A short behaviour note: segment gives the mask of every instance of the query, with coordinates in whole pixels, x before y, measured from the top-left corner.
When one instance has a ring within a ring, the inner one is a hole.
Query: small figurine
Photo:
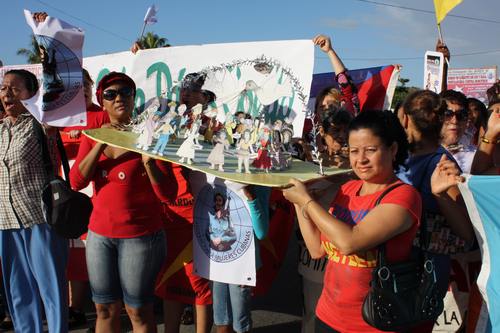
[[[233,136],[233,132],[235,129],[237,125],[236,121],[235,121],[233,116],[229,113],[226,116],[225,128],[227,135],[227,139],[230,145],[231,143],[231,146],[234,142]]]
[[[159,136],[158,141],[153,149],[152,153],[155,154],[162,156],[164,155],[164,151],[171,135],[175,132],[175,128],[172,127],[171,122],[171,118],[167,118],[164,124],[160,126],[160,128],[155,132],[159,134]]]
[[[175,129],[174,133],[172,137],[172,141],[175,142],[175,141],[179,136],[180,138],[180,132],[181,130],[185,125],[187,121],[187,117],[184,117],[184,114],[187,109],[186,105],[184,104],[180,104],[177,110],[178,114],[173,118],[172,125]]]
[[[202,109],[202,104],[198,104],[192,108],[191,118],[193,121],[190,128],[186,130],[185,135],[186,138],[175,154],[181,157],[179,161],[183,164],[185,159],[187,164],[192,164],[194,159],[195,151],[197,149],[202,149],[202,147],[199,143],[198,139],[199,135],[199,129],[201,124],[201,120],[199,119]]]
[[[219,124],[215,117],[214,118],[210,118],[207,123],[207,127],[204,134],[204,141],[207,142],[212,142],[213,140],[214,133],[217,129],[219,126]]]
[[[269,128],[264,127],[260,136],[260,138],[257,144],[258,149],[257,156],[252,165],[255,167],[268,172],[271,167],[271,160],[269,152],[269,148],[270,144],[269,139]]]
[[[198,136],[197,129],[196,131],[192,131],[193,127],[185,132],[185,138],[186,138],[180,146],[175,154],[181,157],[179,161],[179,162],[184,163],[185,159],[187,164],[192,164],[194,159],[195,153],[195,148],[196,150],[194,139]]]
[[[288,162],[285,149],[283,145],[280,131],[274,128],[271,140],[272,143],[271,146],[272,157],[271,162],[272,169],[279,170],[283,170],[288,168]]]
[[[211,164],[209,168],[214,170],[217,164],[218,166],[218,171],[224,172],[223,166],[224,164],[224,149],[229,149],[229,142],[226,138],[226,131],[222,130],[217,133],[217,137],[215,141],[215,146],[212,150],[207,158],[207,162]]]
[[[140,134],[137,140],[136,147],[143,150],[147,151],[152,143],[153,139],[153,135],[155,126],[154,114],[149,114],[142,124]]]
[[[242,165],[244,165],[245,173],[249,174],[250,172],[249,164],[250,158],[250,153],[254,154],[254,150],[253,150],[251,138],[251,134],[250,130],[245,130],[242,135],[238,142],[237,147],[238,164],[238,168],[235,172],[242,173]]]

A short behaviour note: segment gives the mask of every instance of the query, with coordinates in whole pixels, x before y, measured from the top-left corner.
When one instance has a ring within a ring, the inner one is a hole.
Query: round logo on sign
[[[206,255],[212,260],[216,262],[228,262],[233,261],[241,257],[248,249],[253,241],[253,229],[249,210],[242,199],[233,191],[226,187],[218,185],[214,186],[208,184],[201,189],[197,196],[194,209],[194,230],[198,243]]]
[[[82,72],[80,60],[66,45],[55,39],[47,36],[37,35],[38,48],[41,59],[43,76],[42,83],[43,102],[42,107],[43,111],[48,112],[60,108],[72,101],[72,100],[82,88]]]

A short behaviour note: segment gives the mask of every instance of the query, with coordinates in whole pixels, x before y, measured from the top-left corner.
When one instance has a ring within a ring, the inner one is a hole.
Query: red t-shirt
[[[180,228],[192,228],[193,221],[194,199],[189,184],[187,180],[190,170],[181,166],[176,164],[172,164],[172,171],[177,183],[177,192],[175,197],[171,200],[163,203],[163,210],[166,217],[166,221],[165,226],[166,230],[170,230]]]
[[[362,318],[361,309],[364,299],[368,293],[373,269],[376,265],[376,248],[347,256],[342,254],[321,234],[321,241],[329,260],[325,273],[323,290],[317,305],[316,312],[317,317],[334,329],[344,333],[353,332],[381,332],[366,323]],[[391,262],[406,260],[410,254],[412,243],[419,224],[421,213],[421,199],[419,194],[411,185],[402,185],[392,190],[383,197],[381,204],[390,203],[399,205],[407,209],[415,221],[411,228],[386,242],[387,259]],[[373,207],[383,190],[372,194],[360,196],[358,194],[363,182],[359,180],[352,180],[341,187],[331,205],[330,212],[338,219],[350,225],[359,224]]]
[[[68,133],[72,130],[80,130],[99,128],[105,123],[109,123],[109,118],[106,112],[103,111],[98,105],[92,104],[87,110],[87,126],[79,126],[65,127],[60,129],[61,138],[67,155],[68,160],[73,160],[77,157],[78,149],[82,136],[75,138],[71,138]]]
[[[157,166],[164,172],[164,179],[161,184],[152,185],[143,165],[141,155],[136,153],[129,152],[115,159],[108,158],[104,153],[99,158],[93,176],[86,182],[79,169],[79,164],[96,143],[84,135],[81,142],[79,151],[75,163],[70,172],[70,180],[73,188],[79,190],[87,186],[91,180],[94,184],[93,210],[90,218],[89,229],[102,236],[113,238],[132,238],[150,234],[163,228],[161,201],[172,200],[177,192],[177,186],[169,163],[156,160]]]

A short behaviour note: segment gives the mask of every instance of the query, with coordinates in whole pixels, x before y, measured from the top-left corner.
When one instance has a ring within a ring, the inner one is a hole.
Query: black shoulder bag
[[[65,180],[55,174],[44,132],[40,124],[35,121],[34,124],[36,134],[41,146],[44,166],[47,178],[42,190],[42,209],[47,223],[54,229],[56,233],[65,238],[73,239],[78,238],[87,231],[90,217],[93,207],[91,200],[88,196],[82,193],[72,190],[69,181],[69,165],[64,147],[59,133],[57,131],[56,140],[61,159],[61,162],[64,170]]]
[[[362,308],[363,319],[370,325],[382,331],[403,331],[427,321],[434,321],[443,311],[443,300],[439,296],[433,259],[428,258],[423,248],[424,241],[421,236],[417,255],[413,258],[403,262],[387,263],[385,242],[378,246],[377,265],[373,270],[370,290],[364,301]],[[389,192],[403,183],[399,183],[385,190],[377,200],[376,205],[380,203],[381,199]],[[422,218],[420,228],[421,235],[425,235],[426,228],[424,219]]]

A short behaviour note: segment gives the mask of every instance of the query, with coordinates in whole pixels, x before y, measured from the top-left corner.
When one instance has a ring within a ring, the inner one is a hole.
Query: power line
[[[434,11],[415,8],[398,5],[381,2],[377,1],[367,0],[352,0],[355,1],[377,5],[390,7],[402,9],[419,12],[430,14],[435,14],[435,12]],[[478,18],[460,15],[451,14],[447,14],[447,17],[452,17],[464,19],[481,22],[491,23],[496,24],[500,24],[500,21],[488,19]]]
[[[423,56],[418,57],[401,57],[373,58],[361,58],[357,57],[351,58],[347,57],[341,59],[347,61],[401,61],[418,60],[422,60]],[[467,53],[457,54],[451,54],[451,58],[458,57],[462,57],[487,54],[500,53],[500,50],[491,50],[489,51],[480,51]],[[316,59],[329,59],[328,57],[324,56],[315,56]]]
[[[40,0],[34,0],[36,1],[43,5],[68,16],[89,26],[99,30],[106,33],[114,36],[130,43],[134,42],[133,41],[127,38],[115,33],[111,31],[100,27],[90,22],[84,20],[64,11],[45,2]]]

